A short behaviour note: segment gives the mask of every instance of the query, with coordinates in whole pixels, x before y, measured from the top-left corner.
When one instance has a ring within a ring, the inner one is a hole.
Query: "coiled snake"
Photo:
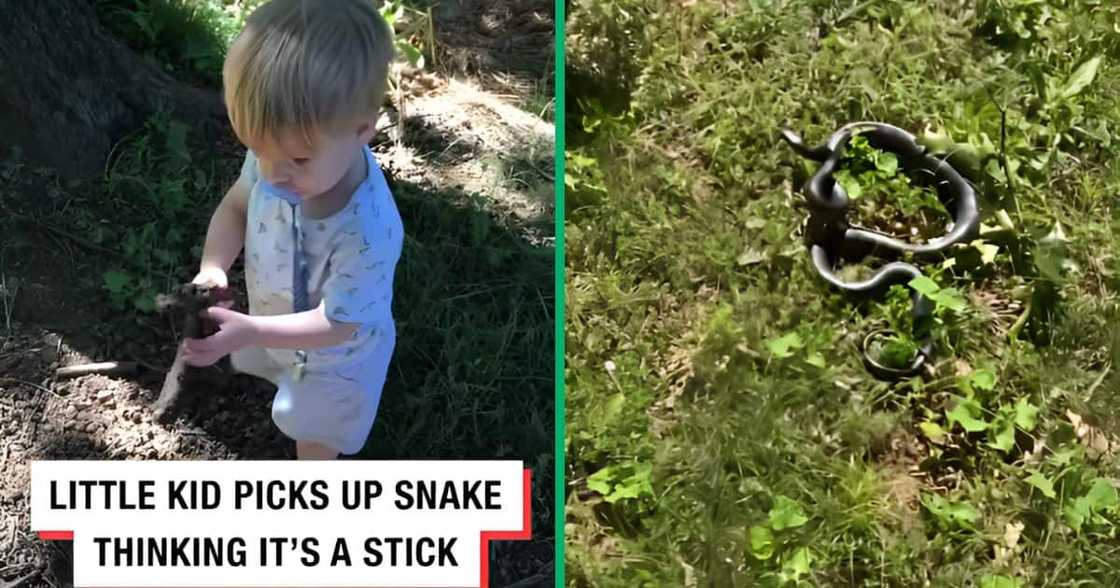
[[[980,217],[975,193],[970,184],[946,162],[927,153],[911,134],[895,126],[872,122],[858,122],[843,126],[819,146],[808,148],[797,133],[786,129],[780,135],[799,155],[820,162],[821,166],[802,187],[810,213],[805,232],[813,263],[818,273],[832,286],[851,294],[872,297],[882,296],[893,284],[904,284],[923,274],[915,265],[901,261],[891,261],[877,270],[870,278],[856,282],[845,281],[836,273],[841,261],[856,262],[869,255],[887,259],[909,253],[916,261],[935,258],[954,244],[971,241],[978,233]],[[922,243],[909,243],[880,232],[848,223],[849,198],[843,187],[834,178],[848,142],[857,134],[863,136],[873,148],[896,154],[900,170],[907,173],[916,184],[935,187],[939,199],[954,219],[948,234]],[[928,335],[922,337],[917,354],[907,368],[893,368],[880,364],[867,352],[872,336],[865,338],[862,351],[865,365],[872,374],[881,379],[890,380],[917,374],[932,353],[932,339]],[[933,302],[916,291],[911,299],[915,324],[933,314]]]

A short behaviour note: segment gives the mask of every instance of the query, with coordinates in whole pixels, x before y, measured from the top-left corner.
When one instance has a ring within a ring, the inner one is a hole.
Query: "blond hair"
[[[254,141],[272,137],[278,132],[298,132],[312,146],[315,134],[362,116],[377,116],[384,95],[389,66],[394,56],[392,30],[369,0],[272,0],[254,11],[230,50],[223,73],[225,100],[233,129],[243,141]]]

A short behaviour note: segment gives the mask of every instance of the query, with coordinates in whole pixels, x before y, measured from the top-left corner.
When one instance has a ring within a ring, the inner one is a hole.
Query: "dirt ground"
[[[226,390],[205,396],[198,407],[166,425],[157,423],[151,410],[177,345],[168,319],[151,315],[125,325],[106,302],[99,279],[113,253],[52,222],[97,193],[92,183],[62,183],[48,170],[0,160],[0,437],[0,587],[71,586],[69,543],[39,541],[29,530],[29,464],[31,460],[88,459],[293,459],[294,447],[269,420],[273,388],[248,376],[233,376]],[[387,112],[374,150],[391,176],[419,184],[482,194],[496,213],[523,227],[527,237],[546,244],[551,240],[553,127],[533,105],[550,95],[553,45],[551,4],[540,0],[500,2],[462,0],[433,8],[438,48],[435,70],[405,74],[395,109]],[[547,539],[494,548],[494,586],[553,585],[551,528]],[[91,375],[66,380],[54,377],[58,367],[101,361],[135,361],[140,372],[124,377]],[[217,148],[227,153],[218,177],[232,181],[239,167],[243,149],[232,141]],[[105,223],[113,212],[104,210]]]

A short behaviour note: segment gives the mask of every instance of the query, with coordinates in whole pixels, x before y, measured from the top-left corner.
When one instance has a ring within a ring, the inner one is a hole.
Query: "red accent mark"
[[[73,531],[38,531],[39,539],[46,540],[73,541],[74,537]]]
[[[480,588],[489,588],[489,541],[494,540],[527,540],[532,538],[531,525],[531,470],[526,468],[523,472],[523,516],[522,529],[515,531],[482,531],[480,535],[481,539],[480,580]]]

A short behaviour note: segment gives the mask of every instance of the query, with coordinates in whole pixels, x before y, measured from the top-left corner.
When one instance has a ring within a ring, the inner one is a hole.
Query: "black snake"
[[[814,266],[820,275],[833,286],[848,293],[865,296],[881,296],[894,284],[905,284],[923,273],[912,264],[900,261],[890,262],[880,268],[868,279],[856,282],[845,281],[835,272],[841,260],[853,262],[870,255],[888,259],[908,252],[917,260],[935,257],[954,244],[971,241],[978,233],[980,216],[975,193],[970,184],[946,162],[928,153],[910,133],[889,124],[870,122],[858,122],[843,126],[817,147],[806,147],[799,135],[790,130],[783,130],[781,136],[799,155],[822,163],[820,167],[801,188],[811,212],[806,227],[806,236]],[[947,235],[918,244],[905,242],[883,233],[850,224],[847,219],[849,200],[845,190],[834,178],[848,142],[857,134],[864,137],[873,148],[896,154],[901,169],[917,183],[935,187],[939,199],[955,220]],[[863,351],[865,363],[872,374],[883,379],[896,379],[918,373],[933,350],[930,337],[924,337],[919,346],[919,352],[908,368],[896,369],[881,365],[868,355],[866,339]],[[912,297],[915,320],[932,315],[933,303],[916,291]]]

